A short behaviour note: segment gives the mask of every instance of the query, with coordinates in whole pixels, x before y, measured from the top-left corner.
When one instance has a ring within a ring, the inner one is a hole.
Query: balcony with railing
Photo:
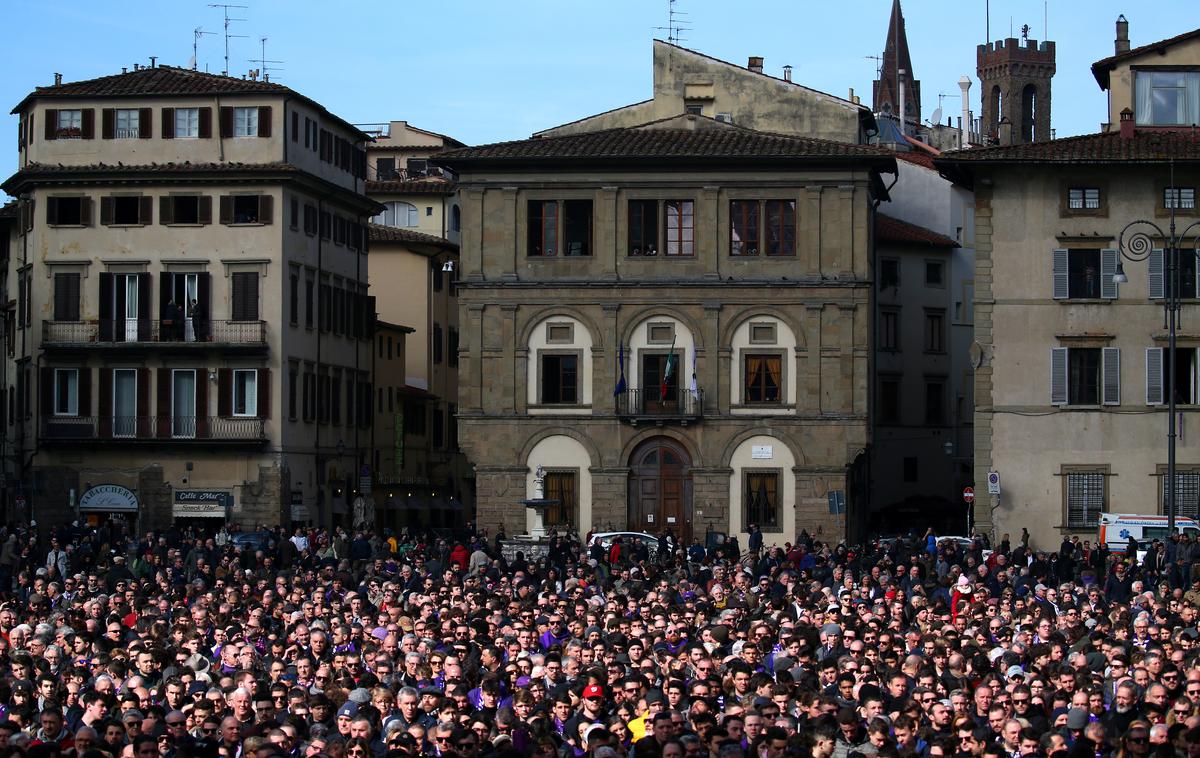
[[[670,388],[664,393],[661,388],[639,389],[627,389],[616,396],[616,410],[617,416],[635,425],[641,422],[653,422],[659,424],[671,422],[685,425],[702,417],[704,396],[703,389],[694,390],[685,387]]]
[[[112,347],[123,348],[137,348],[152,344],[160,348],[166,343],[173,348],[197,350],[216,347],[261,350],[267,346],[266,321],[216,320],[195,322],[191,319],[177,321],[142,319],[94,319],[85,321],[43,321],[42,343],[46,348]]]
[[[171,445],[195,443],[206,444],[232,443],[239,444],[258,444],[266,441],[266,420],[257,417],[193,416],[52,416],[42,418],[41,439],[43,443],[67,442],[76,443],[90,441],[120,443]]]

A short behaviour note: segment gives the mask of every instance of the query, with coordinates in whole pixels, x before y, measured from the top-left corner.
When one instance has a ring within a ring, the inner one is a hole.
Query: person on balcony
[[[172,298],[164,307],[160,331],[160,339],[164,341],[179,341],[183,339],[183,314],[178,304]]]

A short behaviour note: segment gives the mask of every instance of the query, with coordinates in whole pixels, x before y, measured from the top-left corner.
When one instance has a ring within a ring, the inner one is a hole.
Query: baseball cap
[[[592,684],[585,687],[582,695],[584,699],[596,697],[597,698],[603,698],[604,694],[603,689],[598,685]]]

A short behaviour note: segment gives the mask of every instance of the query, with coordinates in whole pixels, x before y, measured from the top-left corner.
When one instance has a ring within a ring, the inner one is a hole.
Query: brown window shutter
[[[46,224],[52,226],[58,224],[58,198],[54,196],[48,196],[46,204]]]
[[[167,438],[171,437],[172,407],[172,370],[168,368],[157,368],[156,400],[157,434],[158,438]]]
[[[81,225],[86,227],[92,225],[92,199],[89,197],[84,197],[81,199],[80,218]]]
[[[139,197],[139,224],[148,225],[152,223],[152,196],[148,195],[143,195]]]
[[[104,108],[102,111],[102,118],[101,135],[102,139],[113,139],[115,136],[115,109],[111,108]]]
[[[99,437],[112,437],[112,376],[114,371],[110,368],[103,367],[98,370],[100,377],[98,399]]]
[[[30,111],[26,118],[26,135],[25,142],[26,146],[32,145],[34,141],[34,136],[35,132],[34,125],[34,111]]]
[[[152,434],[152,429],[150,421],[152,417],[150,405],[151,383],[151,370],[147,368],[138,368],[137,373],[137,433],[139,437],[150,438]]]
[[[161,112],[161,128],[160,126],[161,137],[165,139],[172,139],[175,135],[174,131],[175,123],[175,108],[163,108]]]
[[[259,223],[264,224],[273,224],[273,196],[269,195],[259,195]]]
[[[101,197],[101,204],[100,221],[101,225],[108,226],[113,223],[113,197],[105,195]]]
[[[94,139],[95,135],[94,112],[93,108],[82,109],[81,128],[81,137],[84,139]]]
[[[212,112],[210,107],[203,107],[199,109],[198,138],[212,138],[212,129],[211,118]]]
[[[257,372],[256,383],[257,381],[257,414],[259,418],[267,419],[271,417],[271,371],[267,368],[260,368]]]
[[[53,417],[54,387],[54,368],[42,367],[40,373],[40,398],[41,414],[44,420]]]
[[[219,222],[224,225],[229,225],[233,223],[233,197],[229,195],[220,195]]]
[[[139,109],[139,138],[144,139],[152,138],[152,126],[153,112],[151,108],[146,107]]]
[[[200,195],[198,199],[198,223],[206,225],[212,223],[212,197],[208,195]]]
[[[225,138],[229,138],[233,136],[233,120],[234,116],[232,107],[220,107],[220,137]]]
[[[293,111],[291,115],[291,140],[294,142],[298,142],[299,122],[299,112]]]
[[[224,417],[228,417],[232,415],[232,370],[228,368],[220,368],[218,375],[218,416]]]
[[[162,196],[160,199],[159,224],[164,225],[168,225],[174,223],[173,216],[173,196]]]
[[[271,106],[260,106],[258,109],[258,137],[271,137],[272,133],[272,129],[271,116],[272,110]]]
[[[54,140],[57,136],[57,109],[47,109],[45,113],[44,136],[46,140]]]
[[[91,385],[92,381],[92,372],[90,368],[84,367],[79,369],[78,392],[78,414],[83,417],[90,417],[92,413]]]

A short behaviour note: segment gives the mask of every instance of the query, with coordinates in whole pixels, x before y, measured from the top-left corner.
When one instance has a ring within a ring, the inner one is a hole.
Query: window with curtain
[[[776,471],[752,471],[744,473],[745,487],[743,497],[743,527],[756,523],[762,532],[777,532],[782,530],[780,494],[780,473]]]
[[[544,524],[549,527],[560,527],[572,524],[575,520],[575,515],[578,511],[578,472],[573,470],[545,471],[543,492],[546,499],[560,501],[557,505],[546,508],[544,516]]]
[[[759,235],[759,202],[755,200],[735,200],[730,202],[730,217],[731,241],[730,254],[736,256],[751,256],[758,255]]]
[[[410,228],[418,226],[419,222],[419,216],[418,209],[410,203],[399,201],[385,202],[385,210],[371,219],[372,223],[384,226]]]
[[[1144,125],[1191,125],[1200,123],[1200,71],[1174,71],[1147,70],[1135,72],[1135,122]]]
[[[777,404],[782,402],[782,357],[777,354],[747,354],[744,358],[744,402],[748,404]]]
[[[792,256],[796,254],[796,201],[784,200],[769,200],[764,202],[766,223],[765,228],[765,248],[767,256]]]
[[[694,256],[694,204],[692,200],[664,201],[666,228],[666,254],[674,256]]]

